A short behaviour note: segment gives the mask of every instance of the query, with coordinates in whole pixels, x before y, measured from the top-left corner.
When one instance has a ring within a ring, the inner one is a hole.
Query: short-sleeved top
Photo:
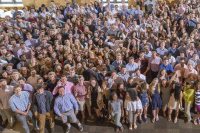
[[[109,101],[109,104],[112,109],[112,112],[115,113],[120,113],[121,112],[121,108],[123,105],[123,101],[120,99],[119,99],[115,101]]]

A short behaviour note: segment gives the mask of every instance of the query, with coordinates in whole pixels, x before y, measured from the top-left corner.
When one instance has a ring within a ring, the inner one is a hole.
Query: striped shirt
[[[195,103],[196,105],[200,105],[200,90],[197,90],[195,93]]]

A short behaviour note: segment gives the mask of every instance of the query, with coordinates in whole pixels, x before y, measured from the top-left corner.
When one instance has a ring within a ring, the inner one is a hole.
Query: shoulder
[[[14,100],[16,96],[14,95],[12,95],[9,100],[9,102],[11,102],[16,101]]]
[[[27,96],[31,95],[28,93],[30,92],[24,91],[20,92],[23,94],[21,95]]]
[[[53,94],[49,91],[45,90],[45,92],[47,95],[51,95]]]
[[[58,101],[62,98],[59,96],[57,96],[55,100],[55,102],[60,102]]]

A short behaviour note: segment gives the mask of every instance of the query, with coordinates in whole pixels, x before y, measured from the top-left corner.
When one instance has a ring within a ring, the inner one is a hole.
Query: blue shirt
[[[76,110],[78,110],[78,104],[75,98],[72,94],[66,94],[63,96],[58,96],[55,101],[54,108],[55,113],[59,116],[63,115],[61,114],[64,113],[74,108]]]
[[[174,71],[174,70],[171,64],[169,64],[166,66],[163,64],[161,64],[160,67],[160,69],[165,69],[167,73],[173,73]]]
[[[38,100],[41,102],[38,103],[41,110],[42,115],[43,114],[47,112],[48,112],[46,108],[46,98],[44,93],[42,94],[38,94]]]
[[[26,111],[29,104],[30,104],[29,97],[29,93],[25,91],[22,91],[20,95],[19,96],[15,94],[9,99],[9,104],[12,110],[12,111],[16,112],[17,109],[23,112],[24,112]]]

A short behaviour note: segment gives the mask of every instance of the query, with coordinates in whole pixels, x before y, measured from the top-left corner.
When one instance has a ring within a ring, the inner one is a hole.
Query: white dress
[[[126,110],[129,111],[135,111],[143,109],[142,108],[142,104],[140,99],[136,101],[129,101],[127,102],[127,106]]]

